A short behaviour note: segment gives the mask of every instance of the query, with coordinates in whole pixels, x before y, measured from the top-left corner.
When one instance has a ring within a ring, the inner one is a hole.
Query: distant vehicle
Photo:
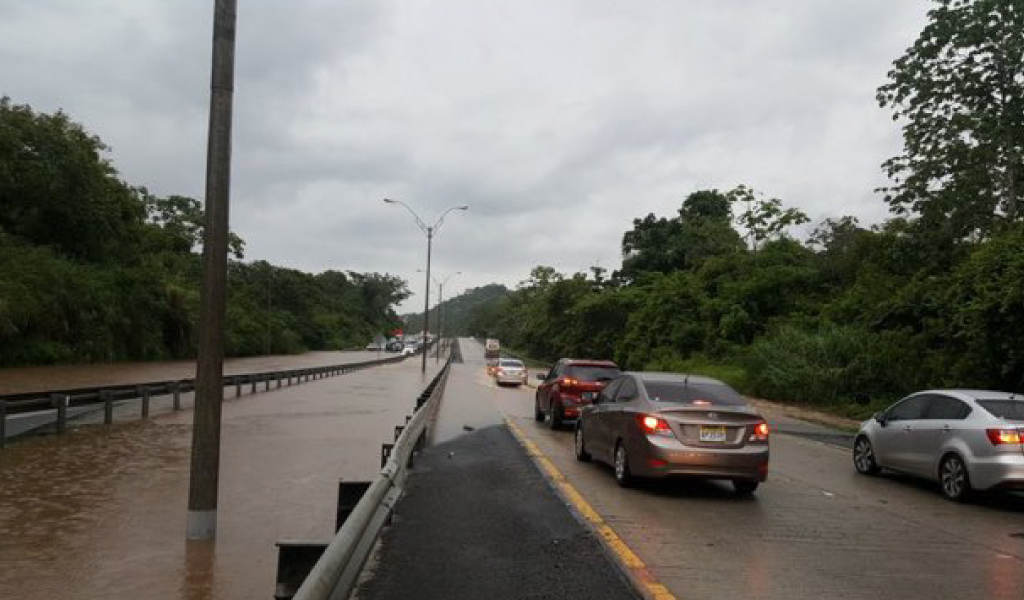
[[[998,391],[945,389],[923,391],[910,395],[864,422],[854,441],[853,460],[856,471],[871,476],[884,468],[937,481],[944,496],[955,501],[966,499],[973,490],[1024,489],[1024,396]]]
[[[715,379],[674,373],[625,372],[601,391],[593,404],[584,408],[575,428],[575,455],[580,462],[594,459],[612,465],[616,482],[627,487],[638,477],[661,478],[672,476],[696,476],[704,479],[730,479],[737,494],[750,494],[766,479],[769,457],[768,426],[763,417],[729,386]]]
[[[485,360],[497,360],[500,356],[500,345],[498,339],[487,339],[485,343]]]
[[[365,348],[366,351],[370,351],[377,352],[382,351],[385,349],[383,345],[379,343],[375,342],[370,342]]]
[[[551,429],[558,429],[565,420],[578,418],[582,407],[589,404],[608,382],[620,375],[620,370],[615,363],[607,360],[573,359],[562,358],[556,363],[538,387],[535,397],[535,416],[538,423],[547,420]]]
[[[410,355],[414,354],[419,350],[419,346],[417,342],[410,340],[405,342],[401,352],[404,355]]]
[[[517,359],[501,358],[497,363],[494,376],[496,384],[500,385],[507,384],[511,384],[517,387],[527,382],[527,370],[523,362]]]

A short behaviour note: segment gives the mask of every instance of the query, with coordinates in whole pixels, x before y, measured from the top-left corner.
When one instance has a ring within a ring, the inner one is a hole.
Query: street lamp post
[[[435,353],[436,363],[439,362],[444,329],[444,321],[446,321],[446,309],[443,305],[443,286],[455,275],[461,275],[461,270],[450,274],[440,281],[433,279],[439,288],[438,315],[438,324],[437,345]]]
[[[423,329],[424,335],[424,344],[426,344],[429,331],[429,295],[431,278],[430,273],[432,240],[434,235],[440,228],[446,215],[450,212],[456,210],[468,210],[469,206],[465,205],[449,207],[441,214],[433,225],[429,226],[420,218],[418,214],[402,201],[384,198],[385,203],[401,205],[412,215],[417,225],[427,236],[427,257],[425,283],[424,325]],[[422,355],[421,373],[425,373],[426,369],[427,348],[425,345]]]

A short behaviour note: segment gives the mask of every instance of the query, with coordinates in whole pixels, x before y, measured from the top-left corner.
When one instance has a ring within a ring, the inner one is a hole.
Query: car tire
[[[742,496],[748,496],[753,494],[759,486],[759,482],[750,480],[742,480],[739,479],[731,481],[736,494]]]
[[[539,396],[535,396],[535,420],[538,422],[543,422],[546,416],[544,412],[540,409]]]
[[[940,488],[944,496],[951,501],[960,502],[967,500],[971,494],[972,490],[966,466],[963,460],[957,454],[949,454],[941,461],[939,469],[939,478]]]
[[[577,424],[575,431],[575,438],[574,442],[576,459],[581,462],[589,462],[591,459],[591,455],[586,451],[584,442],[583,429],[581,424]]]
[[[628,455],[624,444],[621,440],[617,442],[613,455],[613,471],[615,479],[620,487],[629,487],[633,485],[635,480],[629,469],[629,464]]]
[[[877,475],[881,470],[876,461],[871,442],[867,437],[862,435],[857,437],[854,443],[853,452],[853,463],[858,473],[865,475]]]
[[[556,402],[552,399],[549,404],[548,418],[549,422],[548,424],[551,430],[557,430],[561,428],[562,424],[562,411],[560,406],[556,407]]]

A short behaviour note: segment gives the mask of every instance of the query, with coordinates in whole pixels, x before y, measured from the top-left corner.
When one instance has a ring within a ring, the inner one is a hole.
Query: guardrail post
[[[401,434],[404,429],[404,425],[396,425],[394,431],[394,440],[397,441]]]
[[[268,374],[264,376],[265,380],[265,391],[269,391],[271,387],[271,384],[272,374]]]
[[[141,418],[145,419],[149,417],[150,407],[150,390],[144,386],[140,386],[138,389],[141,399]]]
[[[180,382],[172,382],[171,387],[173,399],[173,410],[177,411],[181,409],[181,401]]]
[[[66,426],[68,399],[68,396],[63,394],[51,394],[51,401],[56,410],[57,415],[56,426],[56,431],[59,435],[65,432]]]
[[[392,451],[394,447],[394,444],[388,443],[383,443],[381,450],[381,468],[383,469],[386,465],[390,457]]]
[[[6,441],[6,413],[7,409],[6,405],[6,401],[0,400],[0,448],[4,448]]]
[[[337,513],[336,514],[336,527],[335,532],[339,531],[362,497],[372,483],[368,481],[347,482],[343,480],[339,480]]]
[[[107,390],[103,390],[99,393],[103,399],[104,405],[104,425],[110,425],[113,423],[113,400],[111,392]]]
[[[257,391],[257,384],[258,376],[254,375],[250,376],[251,384],[251,392],[249,393],[255,394]]]
[[[240,377],[236,376],[235,381],[235,396],[236,398],[241,396],[241,393],[242,381]]]
[[[276,382],[276,388],[279,389],[282,387],[282,378],[280,373],[275,373],[274,375]]]

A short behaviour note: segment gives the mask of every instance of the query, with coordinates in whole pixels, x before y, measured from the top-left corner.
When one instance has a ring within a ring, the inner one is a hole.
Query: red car
[[[535,403],[535,417],[538,422],[547,421],[552,430],[559,428],[564,421],[577,419],[583,406],[591,404],[593,399],[604,387],[610,381],[620,375],[620,369],[614,362],[603,360],[577,359],[560,359],[549,372],[537,389]]]

